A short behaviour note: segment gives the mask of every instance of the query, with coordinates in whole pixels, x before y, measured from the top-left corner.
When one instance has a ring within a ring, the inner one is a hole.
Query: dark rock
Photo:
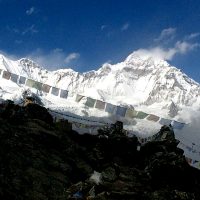
[[[31,103],[32,104],[28,104],[25,108],[25,110],[27,117],[27,118],[36,119],[38,119],[45,122],[49,124],[52,124],[53,122],[53,117],[48,113],[47,109],[37,104]]]
[[[193,199],[200,199],[200,171],[189,166],[184,157],[181,149],[177,148],[178,142],[174,137],[171,127],[163,127],[157,135],[155,140],[142,145],[140,151],[137,151],[138,141],[136,137],[129,138],[122,134],[108,134],[110,137],[100,137],[88,134],[80,135],[71,129],[71,125],[66,121],[59,123],[53,123],[53,119],[45,108],[35,104],[29,104],[25,107],[21,107],[13,104],[13,102],[9,102],[0,106],[0,197],[2,199],[24,200],[27,199],[56,200],[77,199],[114,200],[118,199],[131,200],[180,199],[186,200]],[[91,181],[90,177],[95,170],[101,174],[97,181]]]
[[[110,167],[106,169],[102,172],[102,181],[105,182],[112,182],[116,180],[117,176],[114,168]]]

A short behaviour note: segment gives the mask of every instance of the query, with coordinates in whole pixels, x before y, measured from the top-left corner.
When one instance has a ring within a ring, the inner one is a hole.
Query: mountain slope
[[[87,91],[93,90],[97,94],[96,98],[100,98],[104,100],[112,101],[113,97],[119,103],[129,104],[136,105],[143,104],[150,105],[154,103],[158,103],[163,102],[167,103],[172,101],[180,106],[184,105],[186,106],[190,106],[197,102],[197,100],[200,94],[200,85],[188,77],[179,70],[174,67],[170,66],[167,62],[161,60],[158,62],[151,58],[143,59],[135,53],[132,53],[124,62],[114,65],[106,64],[101,68],[97,71],[88,72],[83,74],[80,79],[78,79],[77,87],[74,86],[73,90],[79,90],[78,92],[84,91],[82,93],[91,94]]]
[[[200,85],[178,69],[170,65],[165,61],[149,57],[144,57],[137,52],[135,52],[128,56],[126,60],[120,63],[114,65],[108,64],[104,64],[101,68],[96,71],[90,71],[82,74],[74,71],[71,69],[62,69],[55,71],[48,71],[38,65],[29,59],[21,59],[17,61],[13,61],[2,55],[0,57],[0,68],[45,83],[61,88],[69,90],[70,94],[80,94],[116,104],[133,106],[136,107],[141,107],[148,110],[155,107],[160,109],[164,109],[168,111],[168,116],[173,117],[177,115],[179,111],[186,107],[191,107],[200,108]]]

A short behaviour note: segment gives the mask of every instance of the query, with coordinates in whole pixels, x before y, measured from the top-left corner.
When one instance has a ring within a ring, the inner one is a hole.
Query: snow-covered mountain
[[[184,107],[199,109],[200,107],[200,84],[191,79],[185,74],[165,61],[149,57],[145,57],[136,52],[134,52],[126,58],[123,62],[113,65],[106,63],[101,68],[96,71],[90,71],[82,74],[74,71],[71,69],[62,69],[55,71],[48,71],[29,59],[24,58],[17,61],[11,60],[2,55],[0,57],[0,68],[11,72],[17,74],[61,88],[69,90],[70,94],[80,94],[119,105],[127,105],[141,108],[150,112],[154,112],[154,109],[165,110],[165,117],[177,117]],[[159,115],[159,111],[155,112]]]
[[[67,114],[66,118],[74,124],[78,121],[90,127],[85,129],[82,127],[77,130],[92,133],[96,131],[98,126],[101,126],[106,123],[112,123],[118,120],[123,121],[125,129],[137,135],[145,137],[151,135],[159,130],[161,126],[160,122],[155,122],[142,119],[130,119],[107,113],[98,109],[85,106],[84,102],[87,98],[83,98],[78,104],[75,100],[76,94],[80,94],[87,97],[91,97],[95,99],[102,100],[108,103],[134,108],[138,111],[142,111],[147,113],[156,115],[162,118],[171,119],[187,123],[182,130],[176,130],[175,135],[179,139],[187,157],[200,161],[200,136],[199,131],[200,127],[199,123],[200,117],[200,84],[191,79],[185,74],[165,61],[148,56],[144,56],[137,52],[134,52],[126,58],[123,62],[113,65],[106,63],[96,71],[91,71],[84,73],[80,73],[76,72],[71,69],[62,69],[54,71],[49,71],[40,66],[30,59],[25,58],[15,61],[9,59],[0,54],[0,68],[9,72],[30,78],[43,83],[60,88],[69,90],[69,97],[64,99],[29,88],[33,92],[37,93],[44,105],[52,110]],[[23,91],[27,91],[28,87],[14,83],[10,80],[0,78],[0,99],[10,99],[21,103]]]

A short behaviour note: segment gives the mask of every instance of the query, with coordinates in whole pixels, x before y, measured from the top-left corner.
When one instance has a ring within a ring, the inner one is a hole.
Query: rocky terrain
[[[157,135],[157,139],[140,146],[136,137],[129,138],[122,134],[120,134],[116,131],[109,135],[100,137],[87,134],[81,135],[71,129],[71,124],[63,120],[54,123],[53,117],[49,114],[47,109],[36,104],[29,104],[25,107],[14,105],[10,100],[0,105],[0,199],[25,200],[57,200],[76,199],[117,200],[115,199],[158,200],[170,199],[185,200],[200,199],[200,171],[189,166],[183,155],[183,151],[177,148],[178,141],[171,136],[163,139],[162,135],[169,136],[173,131],[168,127],[164,127]]]

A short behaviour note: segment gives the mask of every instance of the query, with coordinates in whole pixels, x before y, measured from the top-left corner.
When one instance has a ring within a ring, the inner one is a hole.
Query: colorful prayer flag
[[[26,82],[26,86],[34,88],[38,90],[42,90],[42,83],[41,83],[37,81],[31,80],[33,79],[28,79]]]
[[[60,93],[60,97],[63,98],[67,99],[68,95],[68,91],[66,90],[61,89]]]
[[[26,78],[22,76],[20,76],[19,80],[19,84],[25,84],[26,80]]]
[[[161,118],[159,122],[161,125],[170,125],[172,121],[172,120]]]
[[[126,111],[125,117],[129,118],[133,118],[137,116],[137,111],[133,109],[128,108]]]
[[[156,122],[160,119],[158,116],[151,114],[145,119]]]
[[[3,71],[3,76],[2,77],[8,80],[10,79],[11,75],[11,73],[7,71]]]
[[[141,111],[138,111],[137,116],[136,114],[136,118],[140,119],[144,119],[147,115],[148,117],[148,114]]]
[[[53,87],[52,86],[51,94],[55,95],[56,96],[60,95],[59,94],[59,88]]]
[[[185,125],[185,123],[178,122],[176,121],[172,121],[172,125],[174,129],[182,129]]]
[[[18,78],[19,76],[15,74],[11,74],[11,81],[15,82],[16,84],[18,80]]]
[[[46,84],[43,84],[42,87],[42,91],[46,93],[50,93],[49,92],[51,88],[52,87]]]
[[[96,100],[92,98],[88,97],[87,96],[87,100],[85,104],[85,105],[89,107],[94,107],[95,102]]]
[[[105,102],[98,100],[96,100],[95,108],[97,108],[101,110],[104,110],[105,108],[105,104],[106,106]]]
[[[81,101],[81,100],[84,96],[77,94],[76,96],[76,100],[74,101],[79,102]]]
[[[106,107],[105,111],[111,114],[113,114],[115,110],[116,106],[112,104],[108,103],[106,103]]]
[[[116,115],[118,115],[124,117],[126,113],[127,108],[119,106],[117,106]]]

